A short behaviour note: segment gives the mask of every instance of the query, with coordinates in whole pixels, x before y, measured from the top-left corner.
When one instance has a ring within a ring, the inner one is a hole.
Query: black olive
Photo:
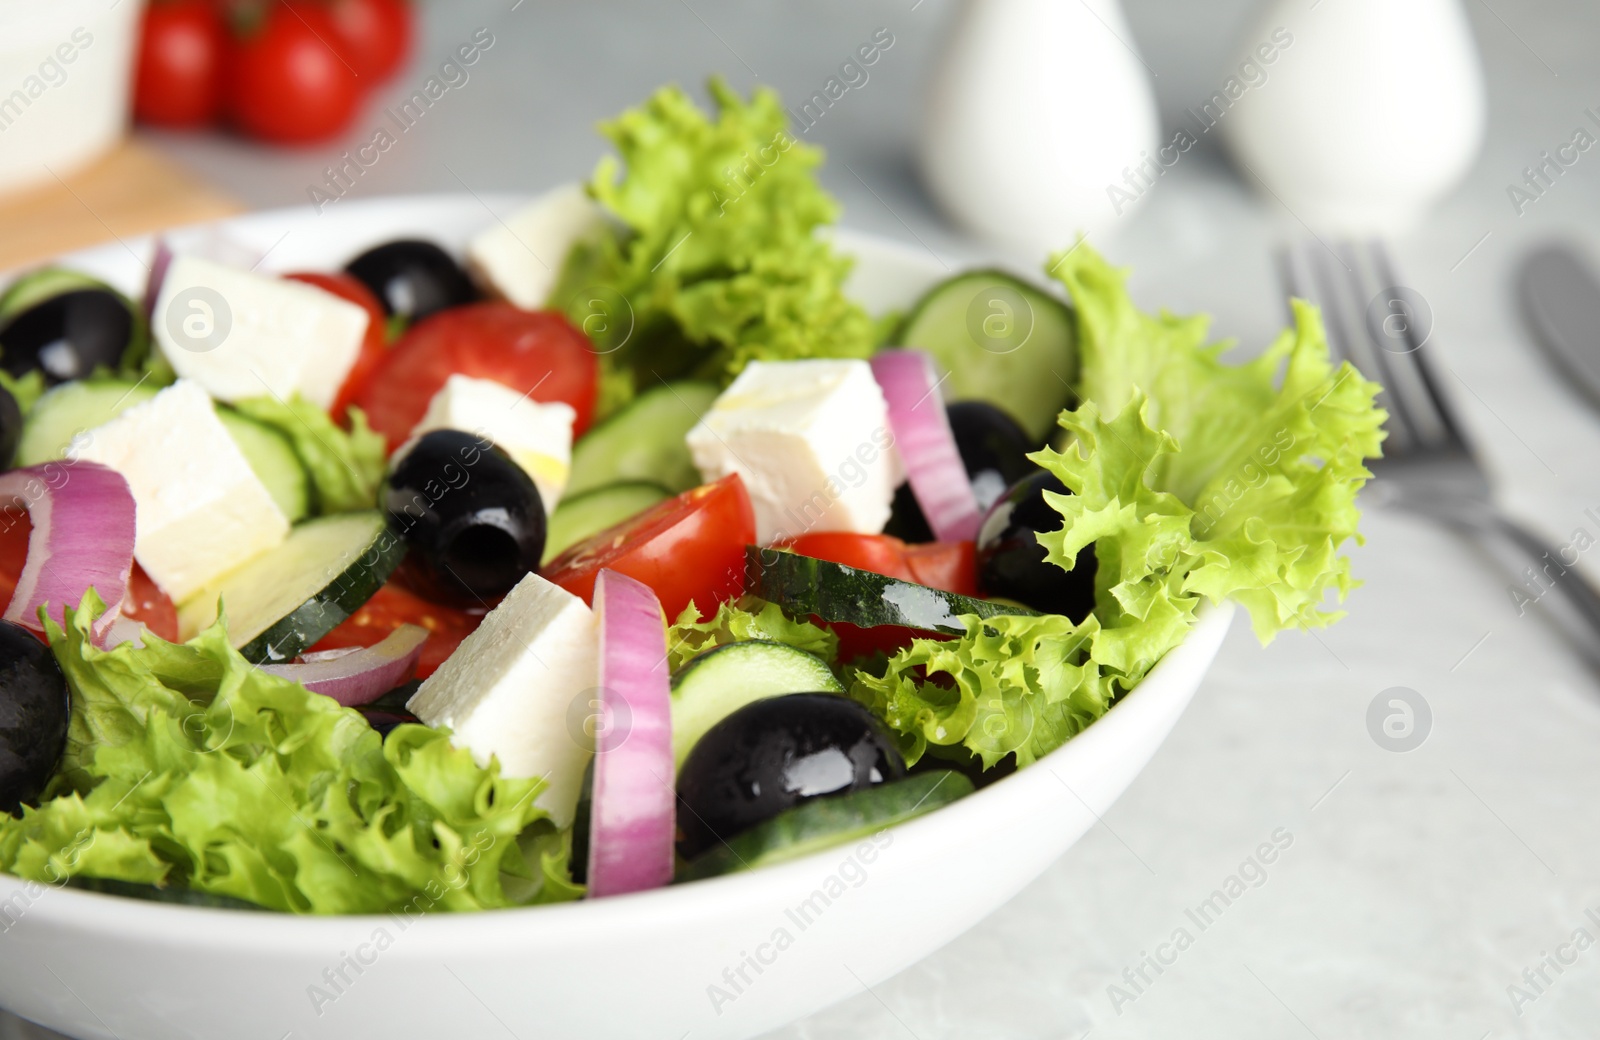
[[[345,270],[373,291],[388,314],[415,321],[441,310],[470,302],[477,297],[471,281],[459,264],[439,246],[423,240],[399,240],[374,247],[349,262]]]
[[[49,385],[87,376],[98,366],[116,367],[134,337],[134,317],[123,297],[107,289],[81,289],[49,297],[16,315],[0,329],[0,364],[14,377],[35,369],[42,370]]]
[[[9,466],[19,443],[22,429],[22,417],[19,405],[14,396],[4,388],[0,388],[0,469]]]
[[[394,708],[375,705],[367,705],[356,708],[380,736],[386,738],[391,731],[403,724],[421,724],[421,719],[403,708]]]
[[[1043,497],[1046,491],[1068,495],[1068,489],[1049,471],[1039,470],[1014,484],[991,508],[980,529],[976,547],[980,588],[988,595],[1009,599],[1037,610],[1064,615],[1081,622],[1094,608],[1094,578],[1097,564],[1092,544],[1081,551],[1071,572],[1046,561],[1046,550],[1037,542],[1037,534],[1059,531],[1064,519]]]
[[[1035,446],[1014,419],[1001,409],[985,402],[965,401],[951,403],[946,409],[954,438],[981,511],[987,511],[1009,487],[1039,467],[1025,457]],[[932,541],[934,537],[909,485],[905,483],[897,489],[892,507],[891,518],[884,531],[908,542],[918,543]]]
[[[70,695],[65,677],[48,647],[24,628],[9,621],[0,621],[0,812],[20,815],[21,805],[31,804],[49,781],[65,749],[70,709]]]
[[[742,707],[717,723],[696,743],[684,763],[677,784],[678,801],[679,853],[689,859],[798,804],[825,796],[846,794],[905,776],[905,762],[882,723],[862,705],[836,694],[798,693],[760,700]]]
[[[384,492],[384,507],[410,548],[398,572],[403,582],[428,599],[465,606],[476,605],[510,591],[524,576],[538,568],[546,540],[546,514],[538,491],[529,475],[499,448],[463,431],[439,430],[423,435],[391,471]]]
[[[586,884],[592,816],[594,764],[592,756],[585,769],[575,810],[571,836],[571,847],[568,861],[570,878],[577,884]]]

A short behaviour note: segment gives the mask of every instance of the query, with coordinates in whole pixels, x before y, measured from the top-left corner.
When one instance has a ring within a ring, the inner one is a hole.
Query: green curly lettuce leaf
[[[1096,546],[1096,552],[1113,559],[1118,580],[1097,582],[1115,601],[1096,604],[1110,630],[1119,611],[1171,622],[1170,596],[1192,595],[1237,600],[1248,609],[1257,635],[1264,643],[1286,627],[1321,627],[1343,615],[1322,608],[1330,589],[1341,600],[1355,585],[1340,546],[1358,535],[1356,496],[1370,475],[1363,460],[1379,456],[1386,413],[1373,403],[1380,388],[1346,363],[1334,366],[1318,309],[1294,300],[1294,324],[1253,360],[1233,366],[1219,359],[1229,343],[1206,344],[1206,317],[1151,316],[1138,310],[1125,288],[1126,276],[1083,243],[1053,258],[1050,269],[1073,296],[1082,355],[1080,398],[1091,404],[1062,416],[1062,427],[1092,448],[1091,454],[1132,451],[1135,457],[1116,463],[1050,451],[1034,456],[1079,495],[1097,496],[1097,511],[1113,506],[1140,516],[1167,516],[1176,502],[1194,513],[1187,524],[1194,543],[1164,566],[1183,575],[1179,586],[1147,579],[1137,588],[1127,558],[1148,548],[1167,554],[1178,549],[1169,536],[1156,545],[1130,545],[1122,535]],[[1063,561],[1092,538],[1093,522],[1078,515],[1090,506],[1055,502],[1068,521],[1058,542]],[[1099,435],[1088,409],[1117,417]],[[1152,489],[1173,500],[1157,500],[1144,493]]]
[[[385,439],[371,429],[360,408],[348,408],[350,430],[341,429],[327,412],[297,395],[289,402],[273,397],[261,397],[234,402],[233,407],[246,416],[285,435],[312,483],[315,511],[320,515],[370,509],[376,506],[378,488],[384,476],[387,455]]]
[[[0,388],[11,394],[16,401],[22,416],[26,417],[46,390],[43,370],[33,369],[19,377],[0,369]]]
[[[600,355],[614,377],[606,381],[608,405],[619,406],[635,386],[683,376],[728,382],[752,359],[865,358],[871,353],[879,332],[864,310],[845,295],[842,287],[851,265],[817,232],[837,218],[838,207],[815,178],[823,153],[789,134],[785,110],[774,91],[759,88],[747,101],[719,78],[708,85],[716,110],[708,116],[683,90],[670,86],[600,127],[619,153],[602,159],[589,186],[590,193],[621,224],[621,233],[578,245],[568,260],[554,300],[569,301],[574,323],[583,323],[592,293],[579,291],[603,287],[620,294],[632,309],[633,331],[615,351]]]
[[[447,733],[415,725],[399,726],[382,740],[359,713],[249,664],[229,644],[221,621],[187,644],[169,644],[147,633],[143,649],[128,643],[104,652],[90,642],[90,624],[104,608],[91,592],[80,610],[67,612],[65,629],[49,624],[49,639],[73,694],[66,757],[42,804],[17,818],[0,817],[0,870],[51,884],[78,875],[191,888],[284,911],[322,913],[419,912],[480,909],[563,897],[523,883],[514,901],[504,880],[540,878],[564,869],[564,852],[544,863],[528,863],[518,841],[531,827],[554,831],[544,811],[533,804],[543,781],[506,779],[450,744]]]
[[[720,604],[715,615],[705,620],[693,603],[684,609],[667,633],[670,671],[675,672],[690,660],[701,653],[729,643],[748,640],[761,640],[783,643],[815,655],[831,665],[837,660],[838,637],[829,630],[804,620],[793,620],[776,604],[748,595],[738,602],[726,601]]]
[[[1026,765],[1057,747],[1105,713],[1114,695],[1113,675],[1092,658],[1091,650],[1098,625],[1092,615],[1079,625],[1059,615],[963,617],[966,634],[949,641],[918,639],[891,658],[883,675],[858,672],[849,692],[884,720],[896,734],[909,765],[919,760],[932,747],[964,746],[990,769],[1008,754],[1015,754],[1018,765]]]
[[[963,747],[990,768],[1009,753],[1023,766],[1060,745],[1100,715],[1186,637],[1201,601],[1236,600],[1245,606],[1263,643],[1285,628],[1324,626],[1342,615],[1322,607],[1331,591],[1341,601],[1355,584],[1340,547],[1357,533],[1356,494],[1369,476],[1362,460],[1379,454],[1385,413],[1373,404],[1378,388],[1348,365],[1333,366],[1317,309],[1295,300],[1295,324],[1255,360],[1232,366],[1219,360],[1225,344],[1206,345],[1204,317],[1149,316],[1134,307],[1123,275],[1082,243],[1051,262],[1076,304],[1083,361],[1080,407],[1060,414],[1065,447],[1029,456],[1060,479],[1071,494],[1045,494],[1063,521],[1059,530],[1038,535],[1050,563],[1072,570],[1092,545],[1096,561],[1095,612],[1079,626],[1062,617],[965,619],[966,633],[951,641],[916,640],[885,663],[856,673],[850,692],[889,723],[911,762],[933,749]]]

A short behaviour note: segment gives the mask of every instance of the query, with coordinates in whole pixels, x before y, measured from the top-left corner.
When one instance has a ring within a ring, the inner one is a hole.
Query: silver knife
[[[1523,315],[1539,344],[1561,372],[1570,378],[1595,404],[1600,407],[1600,281],[1573,246],[1557,242],[1540,248],[1522,260],[1517,277],[1518,293]]]

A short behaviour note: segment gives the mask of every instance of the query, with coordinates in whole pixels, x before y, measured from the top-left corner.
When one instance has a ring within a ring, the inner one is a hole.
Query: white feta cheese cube
[[[501,223],[494,224],[471,240],[467,249],[468,267],[487,290],[528,311],[546,307],[572,245],[598,234],[606,225],[605,211],[587,195],[580,184],[570,184],[542,195]]]
[[[495,381],[452,374],[431,399],[427,411],[411,432],[408,440],[393,454],[396,461],[424,434],[442,429],[468,432],[488,440],[506,452],[530,476],[537,487],[547,514],[553,511],[567,483],[570,471],[575,410],[562,402],[540,403]]]
[[[167,271],[151,320],[152,332],[162,353],[180,377],[193,379],[214,397],[228,402],[271,394],[287,401],[295,392],[323,408],[330,408],[359,354],[369,319],[365,309],[314,286],[231,268],[196,256],[176,256]]]
[[[136,504],[136,560],[172,600],[182,603],[222,575],[283,541],[290,530],[287,520],[218,417],[212,401],[198,383],[183,380],[80,436],[73,446],[77,458],[100,463],[118,472],[127,480]]]
[[[543,777],[548,783],[535,800],[562,828],[572,824],[585,770],[593,751],[593,733],[584,724],[590,713],[589,700],[598,696],[598,628],[595,616],[582,599],[534,574],[529,574],[486,616],[480,625],[420,687],[407,705],[427,725],[451,728],[453,744],[469,749],[478,763],[486,766],[491,756],[498,757],[503,775],[516,778]]]
[[[814,359],[778,362],[751,362],[688,433],[687,442],[697,467],[708,482],[738,472],[754,505],[758,538],[763,544],[813,531],[880,532],[887,521],[899,471],[884,398],[866,361]]]

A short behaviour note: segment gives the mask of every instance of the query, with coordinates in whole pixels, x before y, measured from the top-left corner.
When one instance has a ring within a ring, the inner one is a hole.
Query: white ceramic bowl
[[[143,0],[0,0],[0,192],[53,181],[54,176],[66,176],[108,151],[120,138],[128,121],[134,55]]]
[[[754,1036],[850,996],[923,958],[999,907],[1063,853],[1108,809],[1150,759],[1192,697],[1230,624],[1232,605],[1205,610],[1190,637],[1104,718],[1045,759],[968,797],[859,845],[831,849],[774,868],[604,901],[463,915],[309,918],[169,906],[0,879],[0,1006],[72,1036],[102,1040],[273,1040],[277,1038],[399,1038],[473,1035],[714,1040]],[[416,232],[455,247],[493,219],[478,200],[454,196],[352,203],[317,216],[305,209],[258,214],[226,222],[227,234],[268,254],[262,269],[331,268],[376,241]],[[874,309],[904,305],[944,274],[925,257],[878,240],[841,235],[840,244],[860,258],[852,291]],[[134,291],[147,240],[76,253],[65,261]],[[516,201],[488,199],[503,215]]]

